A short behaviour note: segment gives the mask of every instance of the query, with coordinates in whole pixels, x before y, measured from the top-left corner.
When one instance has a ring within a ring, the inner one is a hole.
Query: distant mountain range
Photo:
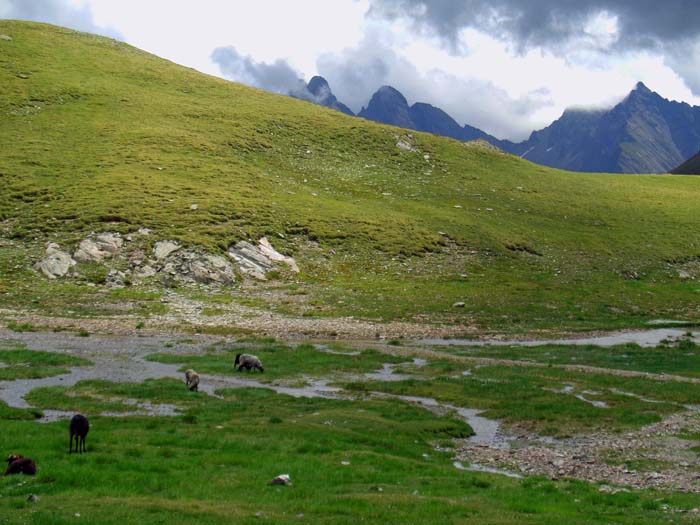
[[[444,111],[429,104],[417,103],[409,106],[405,97],[395,88],[388,86],[381,87],[357,116],[375,121],[464,140],[485,139],[503,150],[540,164],[573,171],[627,173],[665,173],[680,165],[700,149],[700,107],[665,99],[641,83],[621,102],[609,110],[570,109],[548,127],[532,133],[528,139],[518,143],[498,139],[477,128],[467,125],[460,125]],[[321,77],[313,77],[306,87],[317,103],[354,115],[350,109],[336,99],[326,81]]]
[[[698,153],[692,157],[676,168],[670,171],[674,174],[687,175],[700,175],[700,153]]]

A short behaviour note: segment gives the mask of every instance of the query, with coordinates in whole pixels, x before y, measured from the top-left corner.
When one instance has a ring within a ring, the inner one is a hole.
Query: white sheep
[[[263,366],[259,358],[256,356],[248,354],[237,354],[235,358],[234,364],[234,368],[240,371],[245,368],[248,372],[252,369],[257,369],[261,372],[265,372]]]

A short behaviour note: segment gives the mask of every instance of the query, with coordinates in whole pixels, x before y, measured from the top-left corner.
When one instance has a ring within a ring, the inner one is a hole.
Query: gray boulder
[[[175,279],[184,282],[196,283],[210,285],[220,285],[225,286],[235,284],[235,274],[231,264],[225,257],[204,253],[200,253],[193,250],[184,250],[180,249],[173,252],[166,258],[165,263],[159,270],[161,274],[169,275]]]
[[[161,261],[165,259],[174,252],[180,249],[181,247],[177,242],[166,240],[155,242],[153,250],[154,255],[157,260]]]
[[[49,243],[46,250],[46,257],[36,264],[35,268],[43,273],[47,277],[51,279],[55,279],[66,275],[70,269],[77,262],[67,252],[61,251],[59,245],[53,243]]]
[[[123,244],[123,240],[119,233],[102,233],[92,238],[88,238],[82,241],[73,256],[76,261],[83,262],[100,262],[118,252],[121,248]]]
[[[284,263],[294,272],[298,273],[299,269],[294,259],[290,257],[282,255],[274,249],[266,237],[259,239],[257,246],[247,241],[240,241],[233,246],[229,248],[228,255],[238,263],[241,272],[246,275],[250,276],[259,280],[266,280],[266,273],[273,269],[275,263]]]

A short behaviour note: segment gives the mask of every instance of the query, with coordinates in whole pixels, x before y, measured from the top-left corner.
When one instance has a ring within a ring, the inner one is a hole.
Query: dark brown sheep
[[[78,414],[71,419],[69,429],[70,434],[69,451],[69,455],[73,450],[73,440],[75,436],[76,452],[86,452],[86,448],[85,441],[90,427],[88,419],[84,415]]]
[[[14,454],[7,457],[8,466],[4,474],[5,476],[13,474],[17,474],[36,475],[37,470],[36,463],[30,458],[26,458],[20,455]]]

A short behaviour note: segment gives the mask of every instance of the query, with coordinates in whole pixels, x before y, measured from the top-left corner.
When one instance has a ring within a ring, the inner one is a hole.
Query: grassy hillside
[[[114,40],[41,24],[0,20],[0,33],[12,38],[0,42],[0,303],[63,313],[69,304],[73,312],[90,313],[91,305],[120,298],[88,285],[67,281],[48,282],[31,269],[49,239],[71,249],[91,231],[132,232],[143,226],[154,230],[153,240],[169,238],[220,253],[237,240],[270,235],[276,247],[296,257],[301,276],[234,290],[230,296],[284,312],[314,316],[352,315],[381,319],[406,318],[469,325],[499,331],[551,328],[583,329],[639,325],[658,316],[698,319],[700,249],[699,178],[667,176],[630,176],[568,173],[538,166],[506,154],[444,138],[371,123],[298,100],[278,96],[208,76],[161,59]],[[400,136],[413,145],[413,152],[397,147]],[[131,290],[130,301],[142,299],[139,290]],[[304,302],[278,299],[298,295]],[[452,308],[455,301],[465,301],[465,308]]]

